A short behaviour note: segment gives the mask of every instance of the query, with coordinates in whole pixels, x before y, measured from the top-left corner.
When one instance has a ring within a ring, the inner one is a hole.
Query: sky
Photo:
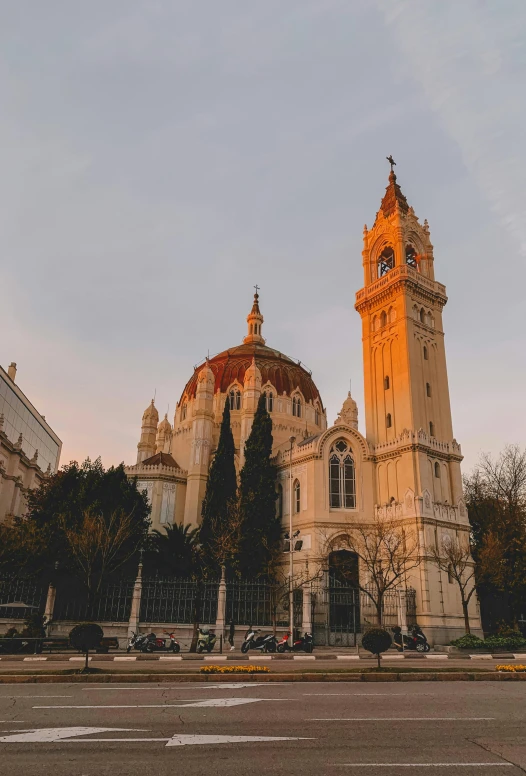
[[[394,155],[399,184],[421,221],[429,219],[437,279],[446,285],[449,301],[443,313],[454,429],[469,471],[483,450],[496,454],[508,443],[526,444],[525,382],[526,144],[526,3],[522,0],[129,0],[45,0],[0,1],[0,364],[18,363],[17,382],[63,441],[62,463],[101,456],[104,464],[135,463],[142,414],[155,392],[158,412],[172,414],[185,384],[204,357],[241,343],[257,282],[267,344],[308,365],[333,423],[351,383],[364,433],[361,322],[353,301],[364,280],[361,259],[363,226],[373,224],[390,172],[385,156]]]

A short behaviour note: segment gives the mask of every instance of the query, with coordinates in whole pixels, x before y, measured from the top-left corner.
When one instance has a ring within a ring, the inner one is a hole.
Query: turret
[[[202,501],[205,493],[209,466],[212,441],[214,416],[213,407],[215,377],[208,360],[199,372],[194,405],[190,459],[188,469],[184,524],[196,524],[196,515],[200,521]]]
[[[138,445],[137,464],[150,457],[156,453],[156,437],[159,418],[158,412],[154,404],[153,399],[143,414],[142,421],[140,441]]]
[[[253,420],[261,393],[262,377],[260,370],[256,364],[255,358],[253,358],[252,363],[246,371],[244,377],[242,406],[241,423],[240,448],[239,454],[240,460],[240,466],[242,466],[244,461],[244,450],[245,444],[250,434]]]
[[[170,447],[172,435],[172,427],[167,417],[167,413],[166,412],[164,419],[160,422],[157,430],[156,447],[156,452],[170,452]]]
[[[355,400],[352,398],[350,390],[346,399],[345,400],[336,420],[334,424],[342,423],[348,425],[357,430],[358,430],[358,408]]]
[[[254,295],[254,299],[252,308],[247,318],[248,331],[246,336],[243,341],[245,343],[258,343],[264,345],[266,340],[262,337],[262,326],[264,319],[259,307],[259,301],[258,288],[256,285],[256,292]]]

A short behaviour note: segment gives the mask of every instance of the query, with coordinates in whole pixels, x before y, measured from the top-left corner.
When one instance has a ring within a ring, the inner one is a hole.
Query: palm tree
[[[199,528],[193,528],[189,525],[175,524],[169,524],[164,527],[164,532],[154,530],[149,536],[149,563],[158,573],[176,576],[182,578],[190,577],[195,572],[198,559],[199,543]]]

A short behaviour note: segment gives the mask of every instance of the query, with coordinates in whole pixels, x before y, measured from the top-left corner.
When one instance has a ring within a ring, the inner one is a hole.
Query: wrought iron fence
[[[247,581],[237,580],[227,583],[226,614],[226,621],[230,623],[233,619],[234,624],[258,627],[288,627],[289,623],[289,604],[287,588],[264,581]],[[299,588],[294,590],[294,626],[300,629],[302,622],[303,590]]]
[[[215,581],[202,583],[194,580],[186,580],[169,578],[165,579],[155,578],[143,580],[140,613],[140,621],[151,623],[184,623],[189,624],[195,621],[210,624],[215,623],[217,615],[218,593],[219,583]]]
[[[0,617],[8,619],[25,620],[29,614],[36,612],[44,613],[47,594],[47,585],[38,579],[30,578],[0,577]],[[16,604],[13,606],[6,606],[6,604]]]
[[[88,603],[87,591],[74,579],[62,580],[57,585],[57,590],[53,615],[53,620],[74,621],[93,620],[99,622],[125,622],[129,620],[133,593],[134,579],[124,579],[104,585],[90,607]]]

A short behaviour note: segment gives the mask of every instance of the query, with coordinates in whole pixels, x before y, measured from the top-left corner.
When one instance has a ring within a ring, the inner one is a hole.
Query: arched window
[[[340,439],[332,445],[329,455],[329,498],[330,508],[337,509],[356,509],[356,502],[355,471],[354,461],[351,450],[346,440]]]
[[[283,488],[281,484],[278,484],[277,487],[276,511],[277,518],[281,519],[283,516]]]
[[[300,418],[302,413],[301,401],[300,397],[296,396],[294,396],[292,402],[292,412],[293,416]]]
[[[315,425],[319,426],[320,424],[320,413],[318,405],[316,405],[315,408]]]
[[[241,393],[238,388],[234,388],[230,390],[229,394],[230,410],[239,410],[241,407]]]
[[[434,437],[435,435],[434,426],[433,422],[430,421],[429,424],[429,433],[431,437]]]
[[[435,462],[434,465],[434,472],[435,478],[440,478],[440,464],[437,462]]]
[[[390,387],[390,380],[389,376],[385,376],[384,381],[384,390],[388,390]]]
[[[424,360],[428,360],[428,350],[426,345],[424,345],[423,350],[423,354]]]
[[[431,397],[432,393],[431,392],[431,386],[429,382],[427,382],[426,385],[426,393],[427,397]]]
[[[383,276],[392,269],[394,268],[395,264],[395,257],[393,248],[391,246],[387,246],[382,252],[378,260],[377,268],[378,278]]]
[[[187,404],[186,402],[182,405],[181,412],[181,421],[183,421],[186,419],[187,415]]]
[[[380,319],[380,324],[382,328],[386,326],[387,322],[387,316],[385,311],[384,310],[381,314]]]
[[[294,513],[299,513],[301,509],[301,491],[300,482],[297,480],[295,480],[293,485]]]
[[[414,269],[418,269],[417,255],[415,249],[410,245],[406,245],[406,264]]]
[[[387,428],[391,428],[392,426],[392,418],[390,413],[389,412],[386,416],[386,426]]]
[[[424,308],[421,308],[419,314],[420,321],[421,323],[425,323],[425,313]]]
[[[273,409],[273,399],[274,399],[272,391],[268,390],[266,390],[264,395],[265,395],[266,408],[268,413],[272,413]]]

